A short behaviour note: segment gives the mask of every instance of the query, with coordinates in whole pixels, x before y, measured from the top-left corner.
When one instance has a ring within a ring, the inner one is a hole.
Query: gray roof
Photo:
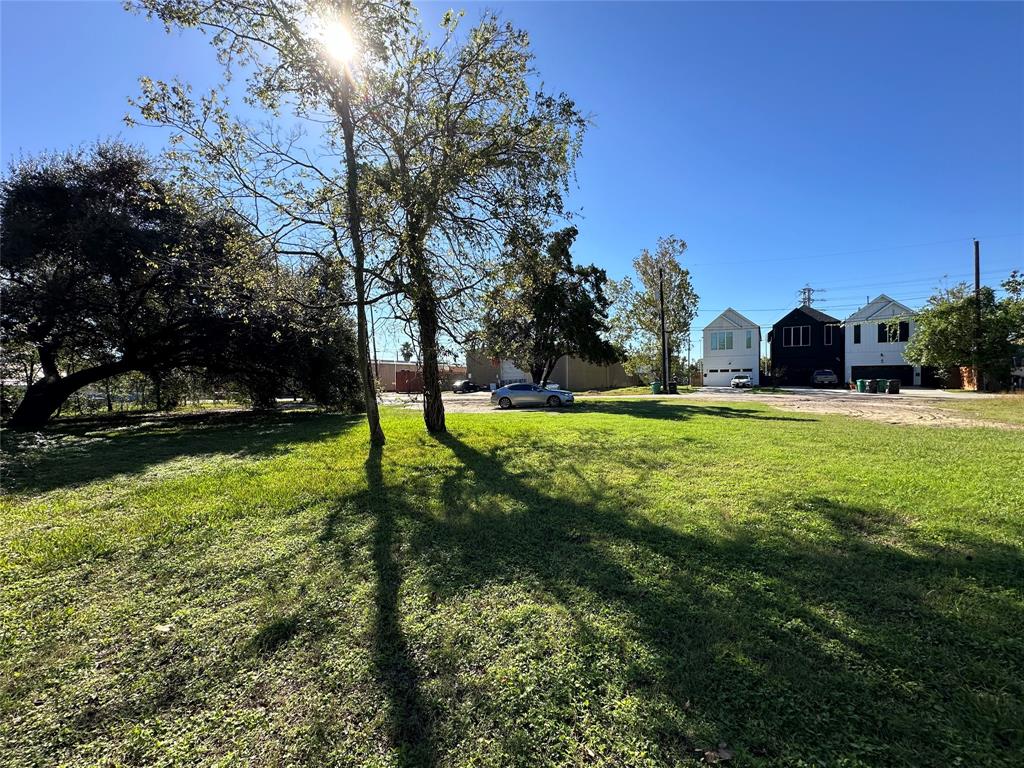
[[[797,308],[816,320],[827,323],[840,323],[839,319],[835,318],[816,309],[811,306],[802,306]]]

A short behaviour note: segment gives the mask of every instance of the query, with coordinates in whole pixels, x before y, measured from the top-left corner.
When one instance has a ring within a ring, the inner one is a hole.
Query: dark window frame
[[[904,321],[900,320],[895,328],[888,323],[880,323],[878,326],[878,343],[900,343],[909,341],[909,321]]]

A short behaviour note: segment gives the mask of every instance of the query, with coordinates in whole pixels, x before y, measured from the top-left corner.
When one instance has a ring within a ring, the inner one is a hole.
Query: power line
[[[731,260],[725,260],[713,262],[695,262],[687,264],[688,267],[703,266],[730,266],[738,264],[767,263],[786,261],[798,261],[885,252],[889,251],[928,247],[960,243],[973,243],[973,237],[962,237],[945,240],[902,245],[885,246],[865,249],[800,256],[744,260],[737,261]],[[987,240],[1024,237],[1024,232],[1003,235],[987,236],[979,239]]]
[[[908,284],[918,282],[929,282],[937,280],[968,278],[973,277],[973,272],[949,272],[936,276],[896,280],[889,279],[863,283],[855,283],[848,281],[836,283],[830,283],[830,289],[837,288],[844,290],[856,288]],[[984,272],[990,276],[1005,270],[1019,269],[1020,265],[999,265],[986,268]],[[914,272],[894,273],[894,276],[913,274],[921,274],[915,270]]]

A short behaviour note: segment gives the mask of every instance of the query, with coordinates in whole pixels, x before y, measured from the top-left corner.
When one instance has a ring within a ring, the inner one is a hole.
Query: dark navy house
[[[827,369],[833,371],[842,383],[844,372],[844,330],[841,321],[809,306],[800,306],[775,323],[767,337],[770,346],[771,364],[773,383],[794,386],[811,386],[813,371]]]

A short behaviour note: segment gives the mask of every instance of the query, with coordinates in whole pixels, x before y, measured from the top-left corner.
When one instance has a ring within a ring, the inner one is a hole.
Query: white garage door
[[[704,382],[705,386],[729,386],[733,376],[740,372],[738,368],[735,374],[729,369],[716,369],[712,368],[705,371]]]

